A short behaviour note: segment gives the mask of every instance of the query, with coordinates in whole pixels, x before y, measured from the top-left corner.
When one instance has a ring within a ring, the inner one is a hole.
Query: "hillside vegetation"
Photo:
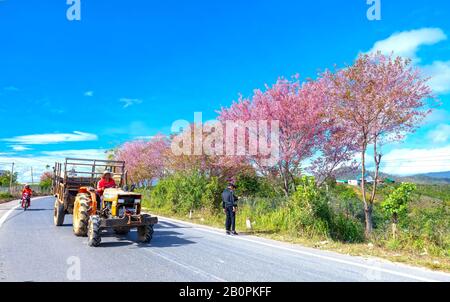
[[[239,175],[237,193],[240,197],[237,224],[238,231],[289,241],[361,255],[373,255],[385,257],[393,260],[425,265],[434,268],[450,270],[450,219],[449,202],[450,186],[419,185],[412,195],[404,213],[399,219],[397,237],[393,239],[391,215],[382,208],[381,204],[400,184],[384,185],[377,196],[374,211],[374,231],[369,239],[364,237],[364,210],[359,190],[354,187],[329,183],[320,189],[316,186],[313,178],[304,177],[297,180],[298,185],[297,190],[291,197],[286,197],[264,179],[256,176]],[[220,194],[227,184],[215,178],[209,179],[196,173],[192,174],[179,173],[161,181],[152,189],[144,189],[144,206],[155,213],[187,219],[191,211],[192,219],[200,223],[222,227],[224,218],[221,209]],[[252,228],[247,230],[246,222],[247,218],[251,220]]]

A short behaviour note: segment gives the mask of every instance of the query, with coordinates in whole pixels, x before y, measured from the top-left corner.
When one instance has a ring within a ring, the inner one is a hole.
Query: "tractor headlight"
[[[118,199],[118,203],[121,204],[125,203],[125,200],[123,199]]]
[[[141,203],[141,199],[135,199],[134,202],[136,204],[140,204]]]

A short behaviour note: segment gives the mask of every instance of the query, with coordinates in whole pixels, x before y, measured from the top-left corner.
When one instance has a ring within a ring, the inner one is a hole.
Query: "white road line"
[[[1,228],[3,224],[11,214],[11,213],[22,205],[18,204],[17,205],[10,209],[1,217],[0,218],[0,228]],[[47,198],[49,197],[37,197],[32,200],[37,200]],[[15,201],[11,201],[11,203],[18,202],[20,201],[18,200],[13,200]]]
[[[227,282],[227,280],[223,279],[212,274],[190,265],[184,264],[173,259],[169,257],[156,252],[151,250],[147,250],[147,251],[160,257],[166,260],[191,271],[197,274],[203,275],[207,277],[210,277],[217,280],[218,281],[223,282]]]
[[[1,228],[3,224],[12,212],[17,209],[20,205],[19,203],[18,205],[17,205],[10,209],[1,217],[0,218],[0,228]]]
[[[171,219],[172,218],[160,217],[164,220],[170,221],[176,223],[190,225],[205,232],[212,233],[217,235],[226,236],[231,239],[240,240],[258,244],[273,248],[289,251],[291,252],[309,256],[318,258],[343,264],[350,265],[362,268],[369,270],[382,272],[415,280],[426,282],[439,282],[441,281],[428,278],[422,277],[400,272],[395,271],[375,266],[372,266],[341,259],[333,258],[335,257],[321,255],[299,250],[287,247],[281,246],[276,245],[247,238],[226,235],[220,232],[213,230],[209,227],[206,227],[192,223]]]

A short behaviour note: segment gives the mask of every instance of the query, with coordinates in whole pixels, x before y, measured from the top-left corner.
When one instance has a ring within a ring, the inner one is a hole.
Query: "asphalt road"
[[[126,236],[120,237],[104,232],[101,246],[96,248],[88,247],[86,238],[75,237],[72,233],[71,216],[66,216],[65,226],[54,227],[52,214],[54,198],[46,197],[32,201],[32,206],[26,213],[17,207],[18,201],[0,205],[0,281],[209,281],[450,281],[450,274],[443,273],[391,263],[383,260],[366,259],[308,248],[250,236],[227,236],[220,230],[162,218],[155,229],[154,237],[150,245],[143,246],[135,243],[135,230]]]

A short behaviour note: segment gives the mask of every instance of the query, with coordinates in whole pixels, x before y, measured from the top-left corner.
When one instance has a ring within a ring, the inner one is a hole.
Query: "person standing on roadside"
[[[224,212],[226,215],[226,220],[225,224],[226,230],[226,234],[231,235],[229,234],[238,235],[238,234],[235,230],[235,220],[237,209],[237,201],[238,199],[234,193],[235,188],[237,187],[233,184],[229,184],[227,188],[223,191],[222,196],[222,205]]]

